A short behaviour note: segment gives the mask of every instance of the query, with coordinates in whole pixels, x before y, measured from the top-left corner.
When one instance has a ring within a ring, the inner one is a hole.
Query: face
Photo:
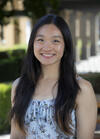
[[[34,42],[33,46],[34,52],[35,57],[39,60],[42,65],[56,64],[59,64],[64,52],[64,41],[63,36],[59,29],[53,24],[46,24],[48,25],[43,25],[42,28],[41,26],[37,32]]]

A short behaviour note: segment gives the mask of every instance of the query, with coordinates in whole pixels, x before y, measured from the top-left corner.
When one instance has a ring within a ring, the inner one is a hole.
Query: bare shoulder
[[[13,100],[15,95],[15,91],[20,79],[20,77],[18,78],[17,79],[13,81],[12,85],[11,94],[11,102],[13,106]]]
[[[76,108],[77,127],[77,137],[78,139],[82,138],[87,139],[93,139],[94,133],[96,127],[97,111],[97,103],[95,94],[91,83],[88,81],[82,78],[79,81],[78,79],[78,83],[79,85],[81,90],[79,90],[76,100],[77,107]]]
[[[96,98],[94,90],[92,84],[88,81],[82,78],[79,80],[78,79],[78,83],[79,85],[81,90],[79,91],[76,102],[79,104],[83,102],[84,103],[86,103],[86,99],[88,101],[91,101],[92,104],[92,102],[95,103],[96,103]]]
[[[78,80],[79,85],[82,91],[84,90],[85,91],[88,89],[93,89],[92,85],[89,81],[84,79],[85,78],[82,78]]]
[[[21,77],[17,78],[17,79],[13,81],[12,86],[12,87],[16,87],[19,82],[20,78]]]

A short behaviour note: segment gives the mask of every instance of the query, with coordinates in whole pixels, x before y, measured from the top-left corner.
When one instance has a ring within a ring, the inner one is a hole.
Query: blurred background
[[[88,80],[92,83],[95,93],[97,99],[98,107],[98,112],[97,125],[95,131],[95,139],[100,139],[100,0],[0,0],[0,139],[9,139],[10,127],[9,119],[8,119],[11,106],[10,95],[11,97],[11,89],[12,83],[16,78],[20,76],[20,70],[22,65],[23,59],[26,53],[28,43],[31,30],[34,25],[39,18],[44,15],[48,13],[54,13],[59,15],[65,19],[69,26],[72,34],[74,50],[76,69],[79,75],[84,78]]]

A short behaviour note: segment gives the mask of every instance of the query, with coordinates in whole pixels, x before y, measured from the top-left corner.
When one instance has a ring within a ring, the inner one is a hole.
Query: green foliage
[[[46,12],[46,6],[45,8],[46,4],[45,6],[44,0],[27,0],[29,1],[25,0],[24,1],[25,10],[29,12],[28,13],[31,17],[35,16],[34,17],[38,18],[42,15],[43,16]]]
[[[11,81],[17,78],[18,76],[19,78],[20,73],[23,60],[26,53],[26,49],[13,49],[15,50],[2,51],[0,54],[0,82]]]
[[[11,81],[18,77],[19,77],[22,63],[22,59],[14,59],[10,60],[2,60],[0,63],[0,82],[9,81]]]
[[[8,0],[0,0],[0,9],[4,7],[6,4]]]
[[[32,17],[32,18],[35,17],[35,19],[41,18],[40,17],[45,15],[46,14],[50,12],[58,13],[59,11],[60,0],[24,0],[23,2],[26,12],[27,10],[28,15]]]
[[[3,30],[5,24],[6,26],[9,22],[7,18],[5,17],[7,16],[4,9],[5,6],[8,1],[9,0],[0,0],[0,23],[1,27],[0,32],[0,37],[2,41],[4,39],[4,35]]]
[[[82,73],[80,76],[89,81],[90,81],[93,86],[94,90],[96,94],[100,94],[100,73],[89,73],[85,74],[82,75]]]
[[[59,13],[60,1],[61,0],[49,0],[50,4],[52,8],[52,12],[57,13]]]
[[[5,11],[4,8],[8,1],[12,1],[10,0],[0,0],[0,23],[1,25],[5,25],[8,24],[8,20],[6,19],[6,15],[7,16]]]
[[[10,94],[11,90],[11,83],[1,83],[0,86],[0,134],[9,133],[10,131],[9,115],[10,110],[11,106],[11,92]]]

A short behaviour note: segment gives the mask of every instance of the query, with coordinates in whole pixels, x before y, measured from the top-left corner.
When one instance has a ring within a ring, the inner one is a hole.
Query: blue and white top
[[[75,109],[72,111],[71,116],[73,127],[71,126],[73,130],[73,134],[74,134],[73,136],[67,135],[64,134],[61,130],[56,123],[54,119],[54,112],[55,112],[54,108],[54,104],[55,98],[51,99],[47,99],[43,100],[32,99],[26,112],[25,117],[24,123],[25,127],[25,129],[27,133],[26,139],[75,139],[76,127],[76,113]]]

